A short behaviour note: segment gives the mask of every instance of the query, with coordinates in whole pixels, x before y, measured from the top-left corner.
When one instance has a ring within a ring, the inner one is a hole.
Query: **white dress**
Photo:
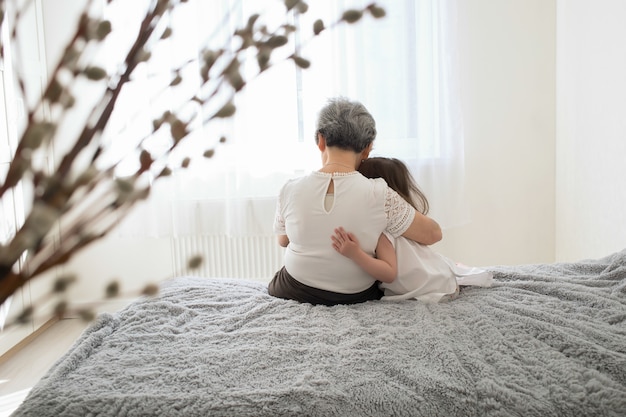
[[[403,237],[395,238],[387,233],[384,233],[394,246],[397,258],[398,274],[393,283],[382,283],[378,286],[384,291],[383,300],[398,300],[415,299],[428,303],[435,303],[440,301],[447,295],[454,294],[457,290],[457,285],[470,285],[487,287],[491,286],[493,279],[492,273],[483,269],[458,264],[434,251],[431,247],[417,243]]]

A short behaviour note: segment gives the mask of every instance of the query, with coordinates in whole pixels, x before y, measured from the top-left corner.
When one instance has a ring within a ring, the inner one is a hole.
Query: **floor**
[[[72,345],[89,324],[78,318],[71,318],[59,321],[53,324],[20,350],[12,355],[0,365],[0,417],[9,416],[18,407],[30,390],[44,375],[48,370]]]

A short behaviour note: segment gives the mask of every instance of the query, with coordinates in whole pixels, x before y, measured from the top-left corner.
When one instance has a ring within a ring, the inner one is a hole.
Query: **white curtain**
[[[327,25],[351,7],[361,7],[372,2],[363,0],[316,0],[308,2],[309,11],[290,22],[302,28],[302,36],[293,47],[313,63],[309,69],[299,71],[291,61],[280,62],[248,84],[236,98],[237,112],[233,118],[204,127],[198,125],[193,137],[179,153],[178,157],[193,156],[191,165],[166,179],[155,182],[151,198],[136,209],[118,228],[121,236],[270,235],[277,192],[286,180],[319,168],[321,163],[314,139],[315,122],[318,111],[330,97],[343,96],[362,102],[376,119],[378,132],[373,154],[396,157],[406,162],[431,203],[431,214],[444,228],[465,222],[468,211],[464,196],[464,140],[458,87],[459,69],[456,61],[455,0],[391,0],[378,2],[386,11],[386,17],[376,20],[367,15],[354,25],[342,24],[308,41],[314,19],[322,18]],[[152,123],[152,116],[136,114],[132,108],[157,109],[176,100],[174,89],[156,100],[150,94],[162,71],[175,67],[184,60],[196,59],[198,47],[208,39],[219,45],[254,12],[259,12],[269,28],[285,21],[283,1],[277,0],[216,0],[209,2],[189,1],[171,17],[174,37],[165,44],[162,59],[146,67],[145,78],[134,81],[125,92],[129,110],[120,109],[111,125],[119,144],[132,142],[123,137],[137,136]],[[192,90],[196,69],[192,68],[184,78]],[[203,151],[214,148],[213,158],[202,158]],[[256,64],[252,63],[242,71],[252,73]],[[151,140],[155,149],[162,145],[156,137]],[[129,19],[126,9],[121,15]],[[227,142],[218,142],[223,135]]]

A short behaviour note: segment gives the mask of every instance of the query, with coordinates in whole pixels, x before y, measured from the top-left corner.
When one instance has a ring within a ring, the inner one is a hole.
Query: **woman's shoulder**
[[[385,188],[389,187],[388,186],[386,182],[383,178],[368,178],[376,187]]]
[[[295,184],[300,182],[305,181],[311,177],[313,173],[308,173],[300,175],[288,179],[285,181],[284,186],[287,186],[291,184]]]
[[[387,184],[385,180],[382,178],[376,178],[372,179],[370,178],[366,178],[370,183],[372,187],[376,193],[380,193],[382,195],[386,195],[387,190],[390,189]]]
[[[333,176],[333,179],[344,181],[352,185],[356,186],[359,190],[363,191],[364,188],[368,189],[378,195],[384,195],[389,187],[383,178],[367,178],[357,171],[340,176]]]
[[[316,171],[312,171],[298,176],[287,179],[283,184],[281,188],[281,193],[287,193],[293,190],[299,189],[303,187],[309,187],[313,183],[317,183],[321,181],[328,181],[323,178],[324,173],[320,173]]]

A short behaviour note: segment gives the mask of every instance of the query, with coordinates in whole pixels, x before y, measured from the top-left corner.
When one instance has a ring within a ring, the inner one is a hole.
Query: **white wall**
[[[626,16],[626,2],[622,0],[557,0],[557,118],[556,253],[557,260],[576,260],[601,257],[626,248]]]
[[[444,240],[435,246],[439,252],[455,260],[471,265],[517,264],[551,262],[555,256],[555,193],[555,0],[474,0],[459,2],[459,30],[462,72],[463,105],[466,140],[466,191],[471,209],[470,220],[467,224],[444,231]]]

